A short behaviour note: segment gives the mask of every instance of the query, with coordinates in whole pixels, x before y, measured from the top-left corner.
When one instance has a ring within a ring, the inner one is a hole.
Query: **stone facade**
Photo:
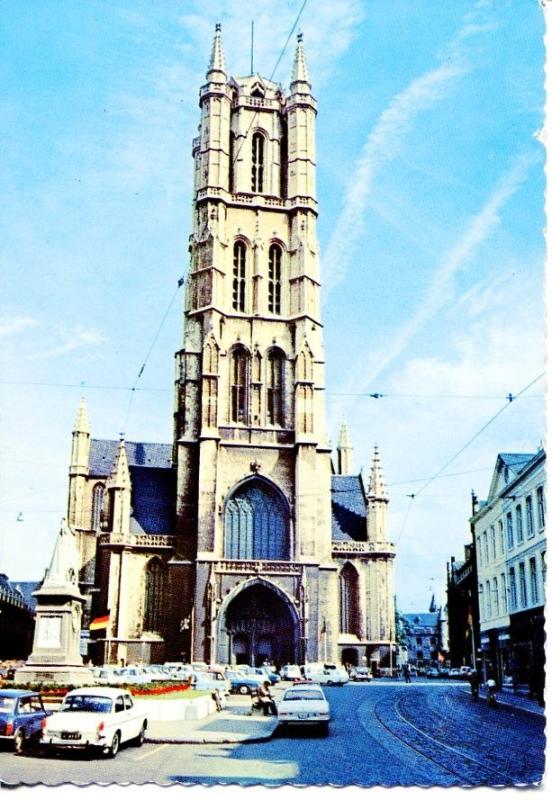
[[[387,502],[377,449],[367,492],[361,476],[349,475],[351,448],[346,430],[341,431],[335,475],[325,428],[324,355],[320,305],[320,272],[316,231],[315,140],[316,105],[299,36],[289,93],[257,74],[233,79],[227,75],[218,25],[204,87],[200,88],[200,133],[194,141],[194,204],[182,347],[176,354],[174,445],[92,440],[84,404],[79,410],[73,436],[68,520],[80,539],[82,590],[94,598],[88,614],[109,614],[108,627],[94,643],[95,661],[204,660],[208,662],[316,661],[385,662],[394,639],[393,582],[394,549],[387,536]]]
[[[535,696],[542,699],[544,683],[544,611],[546,576],[546,558],[545,510],[546,494],[545,451],[541,449],[532,454],[502,453],[498,455],[487,499],[478,504],[471,519],[475,537],[480,619],[480,641],[484,671],[501,683],[507,678],[517,685],[527,685]]]

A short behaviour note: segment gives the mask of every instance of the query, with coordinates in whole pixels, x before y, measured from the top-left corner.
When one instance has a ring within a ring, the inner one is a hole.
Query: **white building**
[[[544,618],[543,614],[546,572],[545,507],[545,452],[540,448],[536,454],[519,454],[503,453],[498,456],[487,500],[481,503],[471,519],[475,536],[482,656],[485,669],[501,680],[510,675],[515,684],[528,685],[534,695],[541,697],[544,678]]]

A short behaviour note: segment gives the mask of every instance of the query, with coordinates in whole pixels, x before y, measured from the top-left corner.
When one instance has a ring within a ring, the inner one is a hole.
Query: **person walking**
[[[405,682],[406,683],[411,683],[411,676],[410,665],[406,662],[403,666],[403,674]]]
[[[469,679],[471,690],[471,692],[473,699],[478,699],[479,695],[480,678],[477,670],[472,670],[469,675]]]

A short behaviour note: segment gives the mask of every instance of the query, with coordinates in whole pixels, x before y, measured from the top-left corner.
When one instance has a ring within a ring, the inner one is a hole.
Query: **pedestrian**
[[[410,665],[406,662],[403,666],[403,674],[405,682],[406,683],[411,683],[411,676]]]
[[[257,695],[263,709],[263,714],[266,716],[270,714],[275,715],[277,714],[276,704],[270,691],[270,682],[266,679],[258,689]]]
[[[479,674],[477,670],[472,670],[469,675],[469,679],[471,690],[471,692],[473,699],[478,699],[479,695],[479,691],[480,679]]]

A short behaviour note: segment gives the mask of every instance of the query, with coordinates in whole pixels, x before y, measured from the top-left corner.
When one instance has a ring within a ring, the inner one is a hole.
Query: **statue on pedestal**
[[[37,600],[35,629],[32,652],[23,668],[16,671],[15,682],[44,682],[82,684],[92,682],[92,672],[83,665],[80,650],[80,631],[84,597],[81,593],[78,584],[79,554],[76,538],[64,518],[54,548],[52,560],[41,587],[33,593]]]

